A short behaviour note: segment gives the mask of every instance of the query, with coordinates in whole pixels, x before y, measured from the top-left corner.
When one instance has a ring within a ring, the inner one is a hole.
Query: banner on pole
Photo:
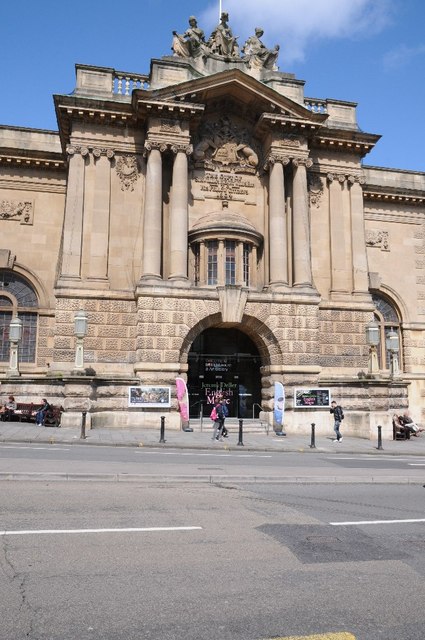
[[[189,400],[187,388],[185,380],[181,378],[176,378],[177,396],[182,425],[183,430],[188,428],[189,424]]]
[[[284,421],[285,399],[285,393],[284,388],[282,383],[275,381],[274,386],[274,426],[276,430],[282,430],[283,425]]]

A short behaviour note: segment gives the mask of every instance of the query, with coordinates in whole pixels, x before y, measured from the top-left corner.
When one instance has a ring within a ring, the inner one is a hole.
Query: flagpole
[[[219,19],[220,21],[222,10],[222,0],[219,0]]]

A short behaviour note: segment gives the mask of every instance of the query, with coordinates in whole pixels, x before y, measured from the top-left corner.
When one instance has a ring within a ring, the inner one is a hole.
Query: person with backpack
[[[216,403],[211,413],[210,417],[214,423],[214,430],[212,440],[223,440],[223,435],[227,438],[227,428],[225,431],[226,436],[223,434],[224,426],[225,419],[228,414],[227,406],[225,404],[225,399],[221,398],[219,402]]]
[[[334,429],[336,436],[333,442],[342,442],[343,438],[340,432],[340,427],[341,423],[344,418],[343,408],[339,405],[338,405],[336,401],[332,401],[331,404],[330,413],[334,415]]]
[[[229,413],[226,401],[223,397],[220,402],[220,406],[221,408],[219,412],[219,416],[221,413],[221,427],[220,432],[221,430],[221,436],[227,438],[228,436],[228,431],[225,425],[225,420],[228,416]]]

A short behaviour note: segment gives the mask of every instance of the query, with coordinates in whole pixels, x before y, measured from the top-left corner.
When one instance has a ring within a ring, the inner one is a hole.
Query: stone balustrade
[[[326,114],[328,113],[327,102],[326,100],[306,98],[304,101],[306,108],[314,113]]]
[[[130,96],[133,90],[138,89],[149,89],[149,77],[145,75],[130,73],[114,71],[113,76],[113,93],[117,95]]]

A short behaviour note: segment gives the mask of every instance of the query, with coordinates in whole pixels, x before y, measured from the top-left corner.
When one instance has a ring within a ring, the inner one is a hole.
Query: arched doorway
[[[257,347],[249,336],[234,328],[210,328],[203,331],[194,341],[188,355],[188,388],[190,403],[190,417],[194,418],[199,417],[201,408],[204,416],[209,416],[213,405],[218,395],[223,395],[227,401],[230,417],[247,418],[258,417],[260,409],[261,393],[261,376],[260,372],[261,360]]]

